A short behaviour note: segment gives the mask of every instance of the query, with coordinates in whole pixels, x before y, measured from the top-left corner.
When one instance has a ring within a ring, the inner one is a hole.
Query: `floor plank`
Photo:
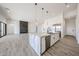
[[[45,55],[48,56],[45,54],[49,54],[51,56],[79,56],[79,44],[77,44],[77,42],[75,38],[71,36],[66,36],[58,42],[53,46],[46,51],[43,55],[44,57]]]

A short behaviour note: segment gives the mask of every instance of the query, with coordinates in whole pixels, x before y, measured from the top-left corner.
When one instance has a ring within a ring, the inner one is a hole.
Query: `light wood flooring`
[[[64,38],[59,41],[53,46],[46,51],[43,55],[44,56],[79,56],[79,45],[77,43],[75,38],[71,36],[65,36]]]
[[[28,39],[28,35],[27,34],[24,34],[20,35],[8,35],[1,38],[0,39],[0,56],[37,56],[37,55],[34,50],[30,47]],[[64,38],[59,41],[53,46],[46,51],[43,55],[44,56],[79,56],[79,46],[76,41],[76,39],[70,36],[65,36]]]
[[[1,38],[0,39],[0,56],[37,56],[36,52],[33,50],[29,44],[28,38],[28,34],[23,34],[21,35],[8,35]]]

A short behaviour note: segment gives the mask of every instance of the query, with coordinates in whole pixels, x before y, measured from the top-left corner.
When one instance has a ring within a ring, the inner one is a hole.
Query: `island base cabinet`
[[[50,46],[52,46],[55,42],[55,35],[51,35],[51,38],[50,43],[51,41]]]
[[[41,54],[46,50],[45,47],[46,43],[45,45],[45,37],[40,38],[42,39],[41,42]]]
[[[41,55],[40,52],[40,37],[30,34],[29,37],[29,43],[31,46],[39,56]]]
[[[56,34],[51,34],[51,38],[50,42],[52,42],[50,44],[51,46],[55,44],[60,38],[59,37],[59,33],[54,33]]]
[[[45,44],[46,50],[50,48],[50,37],[51,39],[50,35],[48,36],[46,36],[45,39]]]

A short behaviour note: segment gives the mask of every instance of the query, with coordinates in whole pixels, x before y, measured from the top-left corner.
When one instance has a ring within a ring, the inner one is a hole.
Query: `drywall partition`
[[[62,28],[61,31],[61,35],[63,38],[64,34],[64,23],[63,14],[59,14],[58,16],[45,20],[45,21],[42,28],[42,32],[46,32],[47,34],[47,28],[52,26],[54,24],[61,24]]]
[[[71,35],[72,33],[74,34],[74,36],[76,36],[76,33],[75,33],[76,29],[75,29],[76,28],[75,26],[77,25],[73,25],[73,27],[75,27],[75,28],[72,28],[71,26],[72,26],[73,21],[75,22],[74,20],[76,20],[76,15],[77,15],[77,9],[74,9],[75,10],[69,11],[70,12],[64,13],[65,27],[64,29],[65,29],[65,35]],[[67,26],[69,27],[67,28]],[[72,31],[74,31],[74,33]],[[73,20],[73,19],[75,19]],[[69,26],[68,25],[69,24]],[[72,19],[71,18],[72,18]],[[68,20],[67,20],[68,19]],[[71,20],[70,19],[71,19]],[[72,21],[73,20],[73,21]],[[66,24],[67,23],[67,24]],[[70,25],[71,25],[71,26]],[[70,27],[69,26],[70,26]],[[70,27],[71,27],[71,28]],[[72,29],[71,28],[72,28]]]
[[[28,26],[28,32],[31,33],[42,33],[42,26],[43,28],[42,24],[45,22],[42,20],[38,21],[34,20],[33,21],[29,21]]]
[[[65,35],[69,35],[76,36],[76,22],[75,24],[76,17],[71,17],[73,18],[69,18],[65,19],[65,32],[66,30]]]
[[[11,35],[16,34],[20,34],[19,23],[19,21],[14,20],[10,20],[7,24],[7,34],[9,35],[10,34]]]
[[[16,34],[20,34],[20,25],[19,21],[15,21],[14,26],[15,26],[14,29],[14,33]]]
[[[76,23],[76,38],[79,45],[79,3],[77,7],[77,12]]]
[[[7,24],[7,34],[10,35],[14,34],[14,24]]]
[[[71,18],[77,15],[76,12],[78,11],[76,9],[71,11],[70,11],[66,13],[64,13],[64,18]]]
[[[5,18],[1,15],[0,16],[0,21],[4,23],[7,23]]]
[[[6,24],[6,20],[1,14],[0,16],[0,37],[2,37],[6,35],[7,34],[6,30],[7,28]]]
[[[28,25],[28,32],[31,33],[36,33],[36,22],[29,22]]]

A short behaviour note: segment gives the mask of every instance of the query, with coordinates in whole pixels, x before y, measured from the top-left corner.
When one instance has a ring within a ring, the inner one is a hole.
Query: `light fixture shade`
[[[37,3],[34,4],[37,5]]]
[[[44,8],[41,9],[44,10]]]

